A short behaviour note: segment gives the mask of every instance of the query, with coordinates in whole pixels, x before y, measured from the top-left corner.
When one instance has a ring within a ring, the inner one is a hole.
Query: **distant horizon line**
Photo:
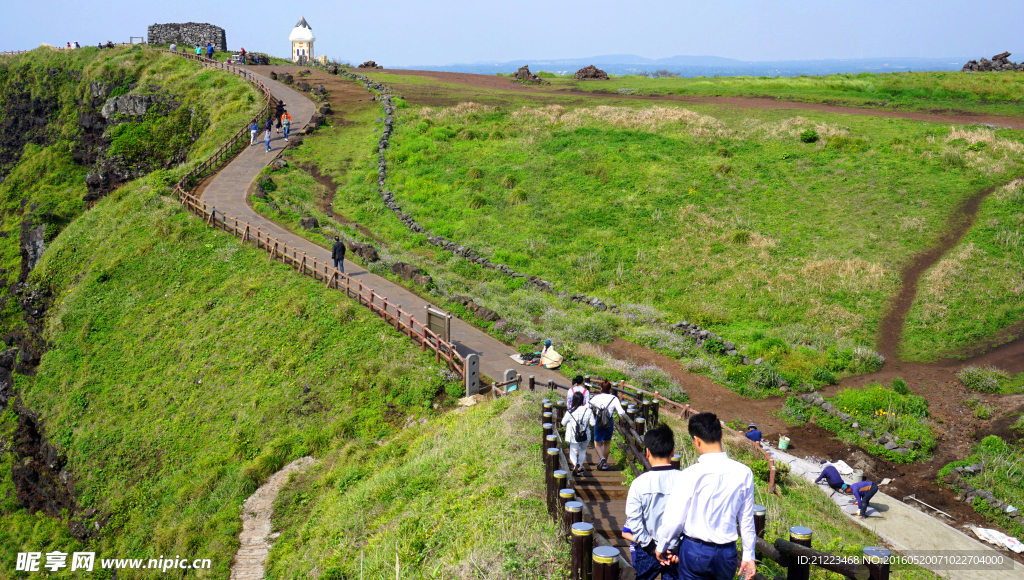
[[[420,66],[488,66],[511,65],[517,63],[528,65],[552,64],[585,61],[591,61],[595,64],[611,64],[624,65],[631,64],[644,65],[673,64],[664,61],[676,59],[712,59],[720,61],[730,61],[740,65],[749,64],[823,62],[872,61],[897,60],[936,61],[950,60],[967,62],[972,59],[980,59],[981,57],[970,57],[961,55],[921,57],[903,56],[803,58],[753,60],[744,60],[713,55],[676,55],[658,58],[652,58],[631,54],[608,54],[585,57],[547,58],[499,60],[487,60],[468,62],[448,62],[440,64],[424,64],[426,63],[393,65],[390,68],[412,68]],[[635,58],[643,60],[635,62],[623,61],[602,63],[599,59],[606,58]],[[725,63],[717,62],[719,66]]]

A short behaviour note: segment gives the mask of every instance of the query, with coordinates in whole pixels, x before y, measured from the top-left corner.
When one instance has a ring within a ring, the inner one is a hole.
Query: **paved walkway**
[[[962,570],[936,571],[936,574],[955,580],[1020,580],[1024,575],[1024,567],[1010,559],[1008,551],[1000,551],[898,500],[879,491],[871,500],[867,519],[851,519],[872,531],[899,551],[932,551],[936,555],[951,555],[960,551],[980,552],[991,555],[1000,555],[1014,563],[1012,570]],[[770,454],[778,461],[784,461],[790,465],[792,474],[799,475],[812,482],[820,475],[821,468],[813,463],[775,449],[769,449]],[[834,502],[849,514],[856,513],[856,506],[849,504],[851,496],[835,492],[821,484],[822,492],[830,495]]]
[[[202,200],[224,214],[265,232],[321,263],[331,264],[330,250],[317,245],[287,230],[255,212],[247,205],[246,192],[261,170],[277,157],[286,144],[282,135],[272,135],[271,152],[267,154],[261,131],[256,144],[247,148],[218,173],[209,183],[202,196]],[[505,369],[513,369],[525,376],[535,375],[538,383],[546,384],[549,379],[565,384],[567,380],[559,373],[539,367],[527,367],[517,364],[508,357],[517,351],[462,320],[452,318],[452,339],[461,355],[479,354],[481,375],[500,381]],[[367,271],[359,265],[345,260],[345,273],[375,289],[377,293],[412,313],[423,312],[429,302],[404,287]],[[274,97],[284,102],[293,122],[292,127],[297,130],[305,126],[315,111],[315,104],[301,93],[259,74],[259,68],[248,68],[269,87]]]

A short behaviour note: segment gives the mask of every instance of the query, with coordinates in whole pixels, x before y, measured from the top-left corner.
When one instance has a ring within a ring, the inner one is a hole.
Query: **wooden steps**
[[[598,457],[595,450],[588,449],[584,474],[575,478],[576,493],[592,513],[585,520],[594,525],[595,531],[607,538],[610,544],[618,549],[627,562],[631,562],[628,542],[622,538],[621,531],[626,519],[625,510],[628,488],[624,474],[617,467],[604,471],[596,470]]]

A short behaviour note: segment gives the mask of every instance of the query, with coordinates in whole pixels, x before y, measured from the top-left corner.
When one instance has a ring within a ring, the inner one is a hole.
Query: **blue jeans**
[[[344,273],[344,266],[343,259],[339,260],[333,260],[334,264],[334,268],[338,270],[339,272]]]
[[[735,577],[739,561],[739,557],[735,542],[722,546],[710,546],[685,537],[680,543],[679,552],[679,578],[683,580],[731,580]]]
[[[288,139],[290,126],[289,124],[284,124],[283,127],[283,131],[284,137],[286,140]]]
[[[267,152],[271,151],[270,140],[268,139],[266,139],[266,150]]]
[[[649,554],[631,542],[630,545],[630,551],[632,558],[632,563],[636,573],[636,580],[654,580],[660,573],[662,580],[676,580],[679,578],[678,573],[678,565],[674,564],[663,567],[654,556]]]

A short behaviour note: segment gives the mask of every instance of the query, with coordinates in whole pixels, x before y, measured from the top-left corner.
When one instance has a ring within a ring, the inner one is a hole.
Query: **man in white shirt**
[[[755,572],[755,532],[753,515],[754,485],[752,471],[743,464],[728,458],[721,447],[722,429],[717,417],[710,413],[700,413],[690,418],[688,428],[700,457],[697,462],[682,472],[666,505],[656,537],[656,557],[666,566],[678,559],[678,577],[685,580],[732,580],[738,569],[744,580],[749,580]],[[680,540],[677,556],[668,555],[667,550],[676,539]],[[736,546],[737,537],[742,537],[742,561],[738,563],[739,557]]]

